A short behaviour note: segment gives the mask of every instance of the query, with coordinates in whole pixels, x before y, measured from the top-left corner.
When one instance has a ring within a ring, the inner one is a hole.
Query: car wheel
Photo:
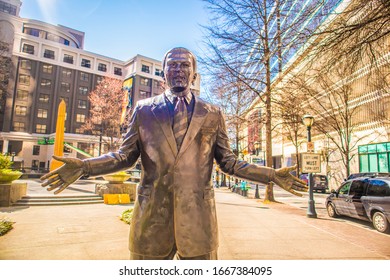
[[[338,213],[337,215],[334,205],[332,203],[328,203],[327,206],[327,210],[329,217],[335,218],[338,217]]]
[[[380,212],[375,212],[372,219],[373,226],[374,226],[376,230],[382,233],[390,232],[389,231],[389,227],[390,229],[389,223],[386,218],[384,214]]]

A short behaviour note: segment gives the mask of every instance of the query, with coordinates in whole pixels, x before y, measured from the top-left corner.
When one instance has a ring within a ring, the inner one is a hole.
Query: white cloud
[[[48,23],[56,24],[58,2],[60,1],[56,0],[37,0],[40,10],[43,16],[45,22],[50,22]]]

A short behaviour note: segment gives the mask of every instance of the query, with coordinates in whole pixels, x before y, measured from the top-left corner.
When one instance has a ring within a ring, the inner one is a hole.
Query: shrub
[[[5,234],[13,228],[12,224],[13,224],[12,222],[4,219],[1,219],[0,222],[0,236],[4,235]]]
[[[3,155],[5,154],[0,153],[0,169],[10,169],[12,165],[12,162],[9,156],[7,155]]]
[[[133,213],[133,208],[129,208],[131,209],[126,210],[122,213],[121,220],[128,224],[132,223],[131,222],[132,217]]]

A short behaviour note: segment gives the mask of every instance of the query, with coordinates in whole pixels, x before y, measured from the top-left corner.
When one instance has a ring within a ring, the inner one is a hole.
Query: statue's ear
[[[191,84],[194,85],[195,85],[195,82],[197,78],[198,74],[196,73],[194,73],[193,78]]]

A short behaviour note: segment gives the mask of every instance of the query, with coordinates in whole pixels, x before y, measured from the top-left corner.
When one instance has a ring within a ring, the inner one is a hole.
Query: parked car
[[[364,177],[359,177],[355,179],[348,180],[341,185],[336,191],[332,190],[331,194],[327,198],[325,204],[329,216],[331,217],[346,216],[363,220],[371,221],[375,229],[383,233],[390,232],[390,177],[378,177],[374,178]]]
[[[355,178],[364,177],[389,177],[390,175],[390,173],[382,172],[363,172],[361,173],[356,173],[350,174],[346,180],[355,179]]]
[[[328,179],[326,175],[317,174],[313,174],[312,177],[312,187],[314,191],[320,191],[323,193],[325,193],[328,188]],[[303,173],[298,177],[302,180],[305,181],[308,186],[308,183],[309,177],[307,173]]]

